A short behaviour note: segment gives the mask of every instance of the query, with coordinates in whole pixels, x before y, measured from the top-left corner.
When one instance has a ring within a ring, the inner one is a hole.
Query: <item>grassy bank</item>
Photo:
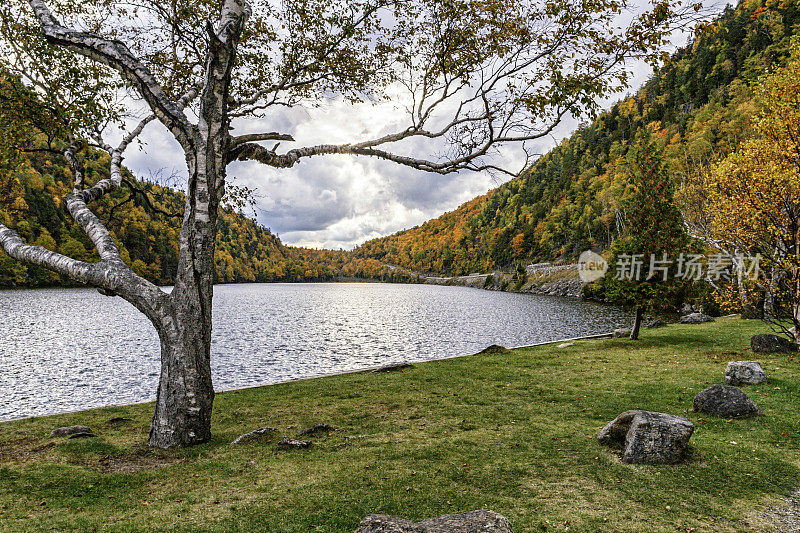
[[[3,529],[224,530],[351,532],[366,513],[378,512],[416,519],[486,507],[509,516],[516,531],[629,531],[746,530],[765,527],[760,513],[800,486],[800,405],[798,363],[783,356],[758,356],[770,377],[769,383],[745,389],[767,414],[758,420],[730,421],[687,413],[696,426],[690,463],[676,466],[650,467],[622,465],[615,454],[598,445],[594,437],[603,425],[625,409],[642,408],[684,415],[697,391],[721,380],[726,360],[755,358],[748,348],[749,335],[765,330],[760,323],[728,319],[706,325],[669,327],[644,333],[640,342],[619,339],[581,342],[559,350],[554,345],[420,364],[402,372],[337,376],[219,394],[215,403],[214,441],[188,450],[157,451],[144,447],[151,405],[111,408],[0,424],[0,525]],[[343,429],[315,438],[311,450],[276,451],[275,440],[228,446],[236,436],[262,426],[275,426],[288,436],[319,422]],[[95,439],[50,439],[52,427],[87,424],[100,436]],[[132,419],[110,425],[112,415]]]

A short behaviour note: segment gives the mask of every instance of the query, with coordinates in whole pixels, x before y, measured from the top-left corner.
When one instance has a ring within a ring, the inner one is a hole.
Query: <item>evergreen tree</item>
[[[689,244],[689,239],[684,229],[680,214],[674,202],[674,192],[670,177],[664,166],[662,151],[648,129],[643,129],[637,137],[627,156],[626,186],[620,215],[623,229],[622,234],[612,244],[612,269],[607,279],[606,295],[616,303],[634,305],[636,310],[635,321],[629,337],[633,340],[638,339],[643,313],[658,306],[658,302],[671,300],[670,295],[680,289],[681,281],[676,278],[676,260]]]

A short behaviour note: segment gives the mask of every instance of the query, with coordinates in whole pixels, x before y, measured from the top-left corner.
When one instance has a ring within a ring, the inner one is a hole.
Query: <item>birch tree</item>
[[[628,59],[651,57],[673,27],[687,22],[689,10],[670,0],[661,0],[633,13],[622,0],[344,0],[7,0],[0,9],[2,65],[34,91],[51,112],[59,132],[41,132],[47,149],[61,151],[74,170],[74,189],[62,203],[95,246],[99,262],[83,262],[25,242],[10,228],[0,225],[0,245],[12,259],[36,264],[129,302],[150,319],[161,342],[161,373],[148,444],[159,447],[196,445],[210,439],[213,392],[210,365],[214,246],[219,206],[225,192],[226,170],[233,161],[255,161],[272,168],[291,168],[308,159],[334,154],[373,157],[437,175],[465,171],[509,171],[497,161],[499,147],[513,142],[522,147],[551,134],[564,118],[594,111],[598,97],[626,89],[629,80]],[[162,124],[180,145],[188,176],[175,284],[169,294],[136,275],[123,261],[113,240],[90,206],[121,184],[123,158],[146,128]],[[342,144],[306,144],[287,131],[252,126],[274,122],[278,110],[312,105],[331,99],[357,104],[384,101],[391,96],[404,105],[404,125],[383,135]],[[86,148],[108,152],[108,177],[88,184],[80,162]],[[428,146],[430,154],[412,152],[413,146]]]

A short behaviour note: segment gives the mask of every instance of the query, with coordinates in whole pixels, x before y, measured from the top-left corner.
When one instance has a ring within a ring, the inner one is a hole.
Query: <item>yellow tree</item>
[[[768,301],[774,302],[773,308],[765,313],[766,319],[797,340],[800,329],[800,41],[796,40],[787,65],[763,78],[755,89],[760,111],[756,125],[757,137],[742,142],[735,151],[711,168],[707,184],[709,215],[713,237],[749,252],[762,254],[760,284],[766,292]],[[788,321],[792,321],[793,332],[787,326]]]

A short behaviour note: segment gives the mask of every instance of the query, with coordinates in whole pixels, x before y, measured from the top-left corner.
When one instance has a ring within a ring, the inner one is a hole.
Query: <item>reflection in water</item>
[[[485,291],[460,287],[354,283],[321,284],[260,284],[220,285],[215,288],[212,364],[216,389],[223,389],[269,383],[363,368],[393,362],[426,360],[476,352],[490,344],[513,346],[609,331],[628,322],[627,314],[616,308],[572,299]],[[0,290],[0,420],[154,399],[159,368],[159,351],[156,333],[146,318],[120,298],[107,298],[90,289]]]

